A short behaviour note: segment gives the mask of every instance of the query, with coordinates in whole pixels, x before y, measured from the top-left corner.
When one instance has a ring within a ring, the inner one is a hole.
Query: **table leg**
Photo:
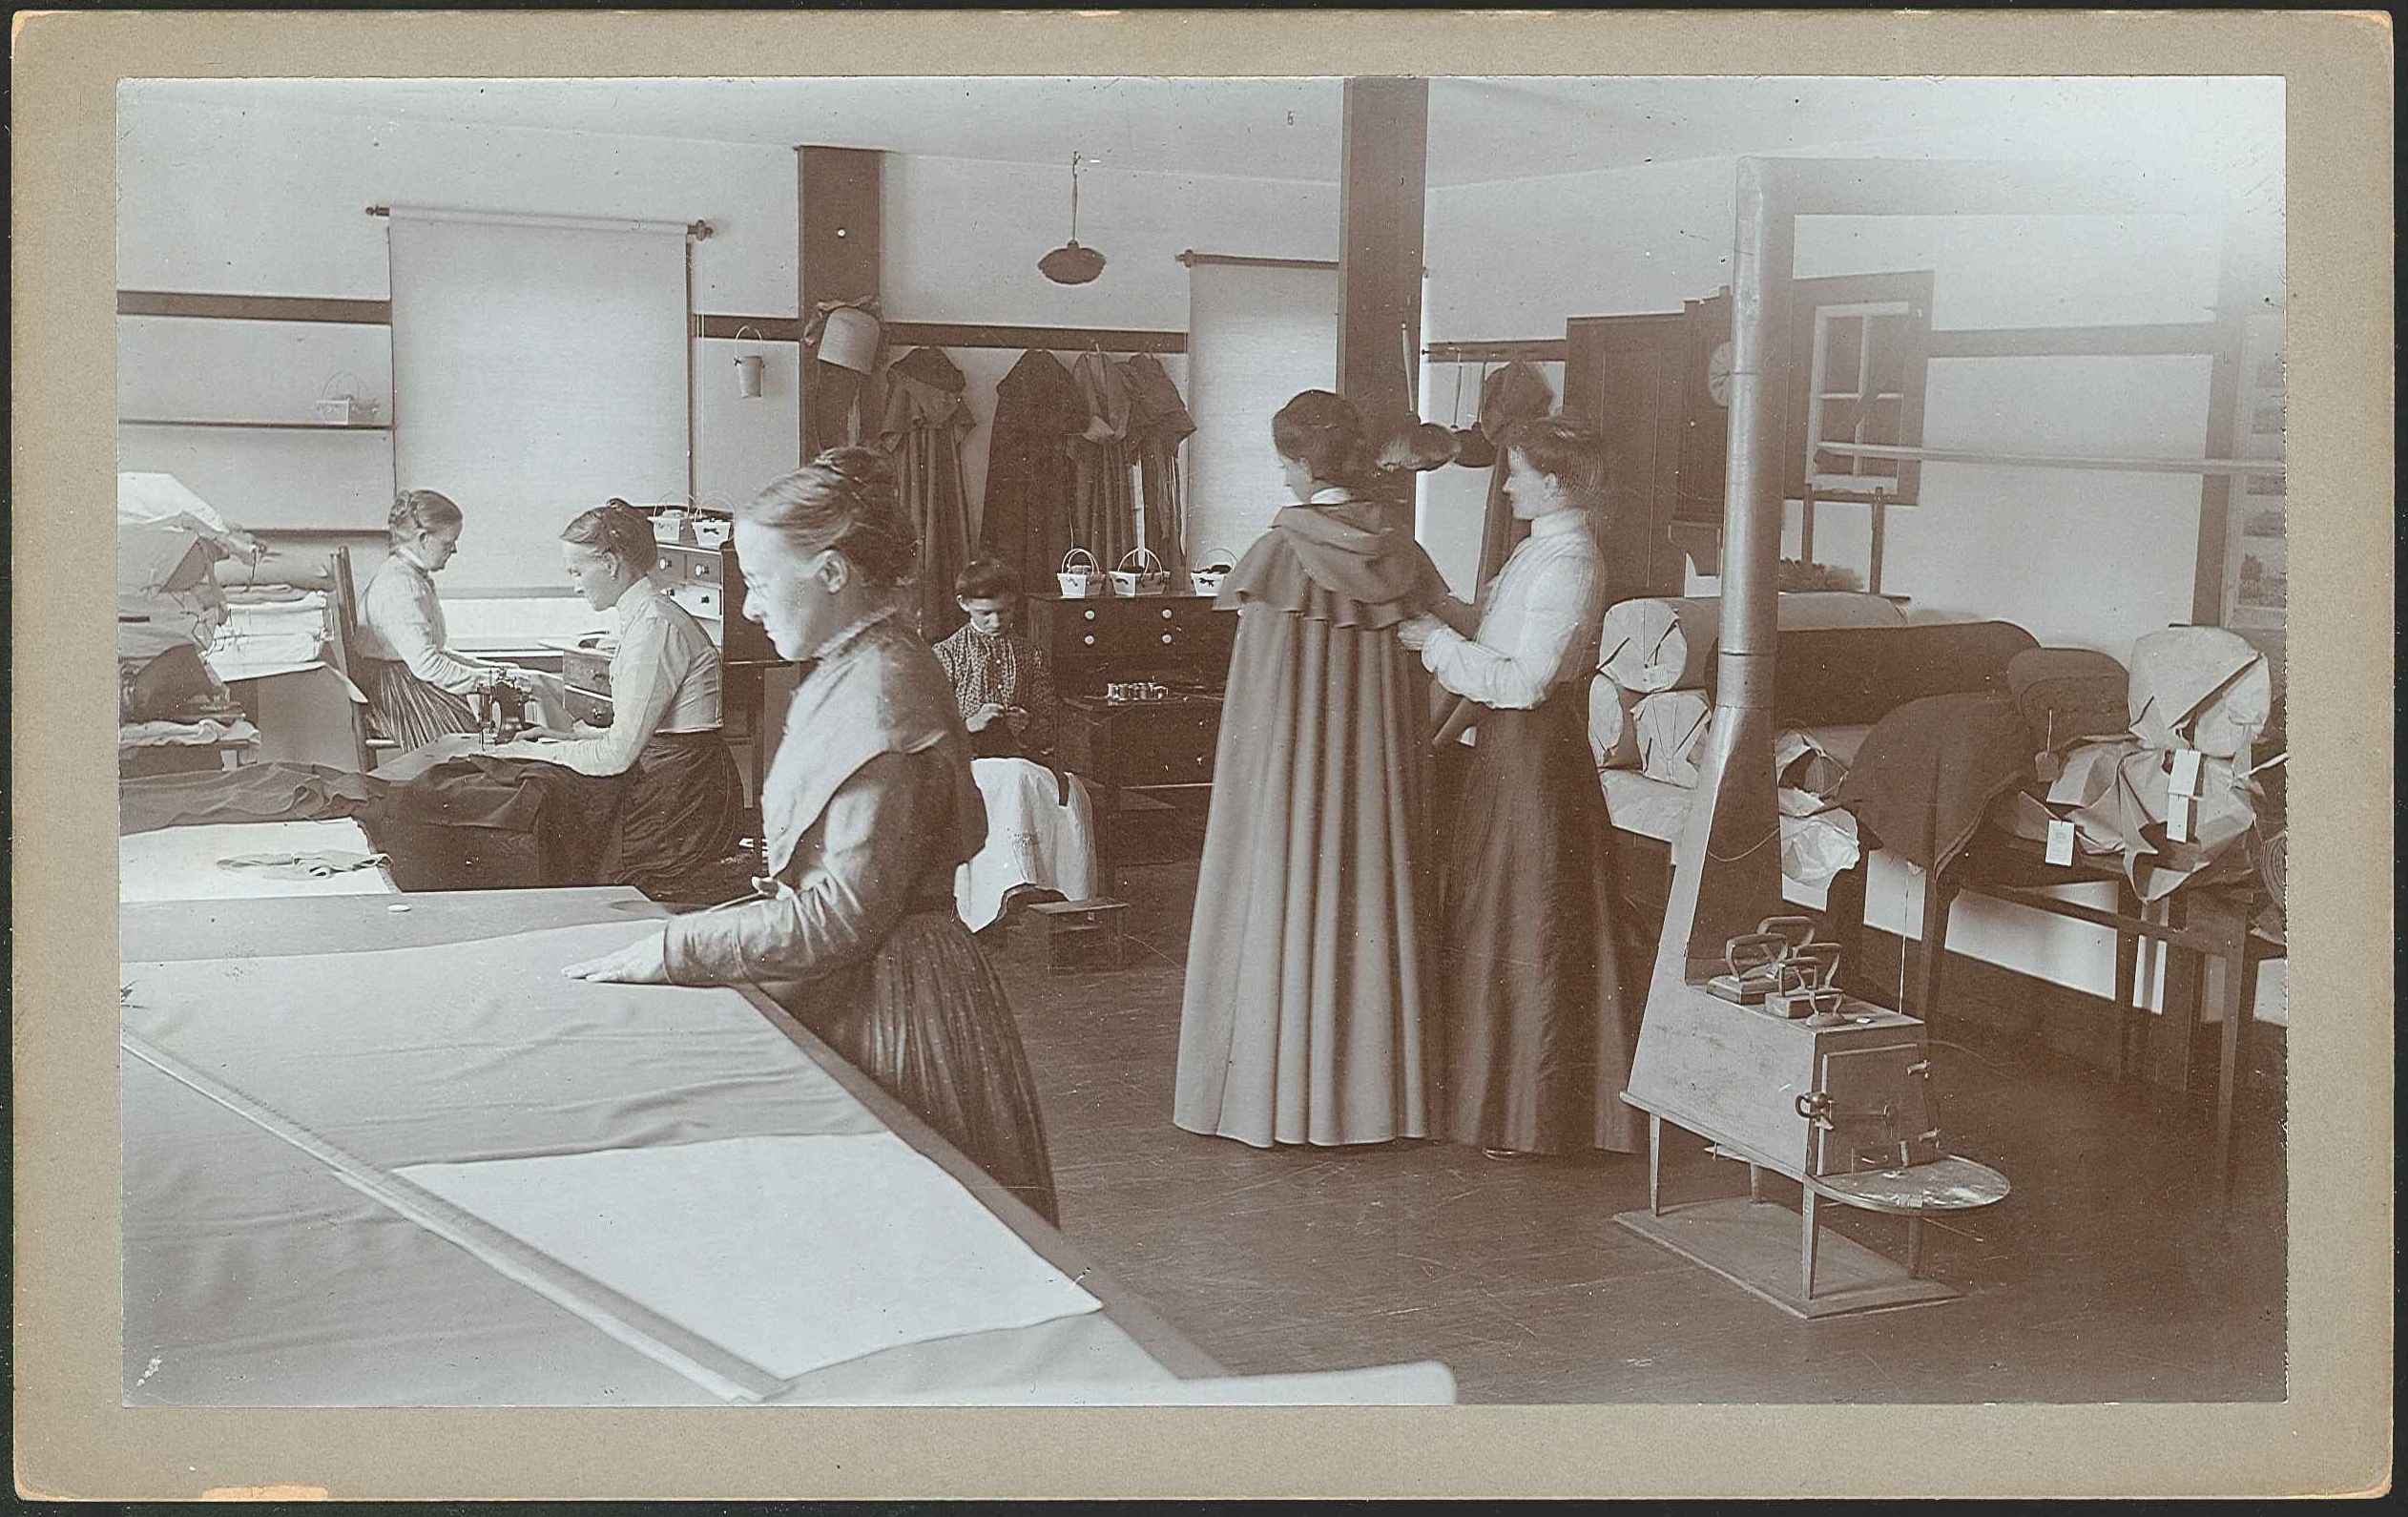
[[[1817,1195],[1810,1183],[1803,1190],[1801,1213],[1802,1226],[1801,1256],[1802,1295],[1805,1299],[1812,1300],[1815,1291],[1818,1233],[1817,1211]]]
[[[1953,899],[1960,885],[1956,878],[1948,872],[1926,873],[1916,1001],[1911,1013],[1924,1022],[1927,1028],[1937,1026],[1947,929]]]
[[[2145,987],[2139,983],[2141,936],[2136,932],[2117,931],[2114,991],[2117,1008],[2117,1079],[2129,1080],[2136,1052],[2145,1066],[2146,1043]],[[2117,914],[2126,916],[2136,915],[2140,906],[2128,883],[2118,883]]]
[[[1660,1195],[1660,1169],[1662,1118],[1650,1112],[1649,1119],[1649,1203],[1650,1215],[1660,1216],[1662,1213]]]
[[[1752,1162],[1748,1164],[1750,1200],[1760,1205],[1764,1200],[1761,1166]]]
[[[1920,1277],[1925,1238],[1925,1226],[1923,1217],[1916,1216],[1909,1218],[1907,1230],[1907,1274],[1910,1278],[1917,1278]]]
[[[2187,1104],[2195,1091],[2195,1053],[2202,1018],[2204,952],[2169,943],[2163,950],[2166,967],[2163,1013],[2173,1029],[2178,1044],[2178,1086]],[[2166,923],[2170,928],[2185,929],[2190,925],[2190,903],[2180,891],[2167,899]]]
[[[1864,973],[1860,953],[1865,908],[1867,863],[1862,861],[1833,878],[1828,888],[1824,915],[1825,930],[1840,951],[1841,976],[1852,986],[1871,988],[1871,977]]]
[[[2228,935],[2223,959],[2226,981],[2219,1008],[2221,1014],[2215,1137],[2215,1172],[2219,1194],[2230,1184],[2232,1124],[2241,1035],[2253,1000],[2254,978],[2248,955],[2249,929],[2246,911],[2229,911],[2220,903],[2217,908]]]

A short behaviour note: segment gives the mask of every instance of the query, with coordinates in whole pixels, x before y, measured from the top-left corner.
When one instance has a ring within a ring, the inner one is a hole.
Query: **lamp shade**
[[[1041,259],[1038,265],[1041,273],[1054,282],[1064,284],[1080,284],[1093,281],[1099,275],[1106,263],[1105,257],[1091,248],[1083,246],[1074,239],[1050,252]]]
[[[877,318],[857,307],[840,306],[828,311],[820,338],[818,360],[857,373],[867,374],[873,370],[882,329]]]

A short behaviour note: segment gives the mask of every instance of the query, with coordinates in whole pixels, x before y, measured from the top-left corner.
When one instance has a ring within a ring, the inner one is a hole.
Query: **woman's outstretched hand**
[[[1423,613],[1398,625],[1397,635],[1405,648],[1418,652],[1425,646],[1435,633],[1445,626],[1438,617]]]
[[[666,960],[664,932],[652,935],[613,953],[564,966],[561,971],[565,977],[601,983],[650,984],[664,985],[670,983]]]

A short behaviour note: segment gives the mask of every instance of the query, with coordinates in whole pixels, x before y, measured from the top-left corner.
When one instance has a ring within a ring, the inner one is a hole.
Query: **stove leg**
[[[1662,1215],[1660,1196],[1660,1169],[1662,1118],[1650,1112],[1649,1119],[1649,1203],[1650,1215],[1658,1216]]]
[[[1762,1173],[1761,1166],[1752,1162],[1748,1165],[1750,1200],[1760,1205],[1764,1201]]]
[[[1802,1296],[1809,1300],[1814,1299],[1818,1233],[1816,1208],[1818,1195],[1810,1184],[1803,1189],[1801,1260]]]
[[[1920,1217],[1910,1217],[1907,1228],[1907,1272],[1909,1278],[1920,1278],[1925,1238],[1924,1220]]]

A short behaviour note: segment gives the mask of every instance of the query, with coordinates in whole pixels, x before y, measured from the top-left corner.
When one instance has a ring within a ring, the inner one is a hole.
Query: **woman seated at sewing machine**
[[[1010,632],[1021,594],[1017,576],[1007,564],[984,557],[965,567],[955,579],[956,602],[969,620],[933,649],[952,687],[958,710],[970,736],[974,774],[989,819],[986,845],[956,873],[957,906],[964,923],[975,931],[993,925],[1010,904],[1037,899],[1086,899],[1093,894],[1095,864],[1091,802],[1081,781],[1051,767],[1057,712],[1051,673],[1039,647]]]
[[[389,553],[362,594],[354,653],[354,673],[366,697],[373,726],[407,751],[447,735],[478,732],[479,719],[467,696],[490,691],[512,676],[503,667],[449,649],[443,610],[430,576],[442,571],[457,550],[465,520],[458,505],[434,490],[411,489],[398,495],[388,515]]]
[[[540,759],[591,777],[630,777],[620,806],[617,880],[652,892],[727,857],[742,830],[745,786],[721,733],[719,653],[698,622],[650,578],[658,556],[650,524],[642,511],[616,502],[578,515],[561,534],[564,569],[591,607],[616,613],[617,628],[611,675],[611,726],[583,736],[537,726],[495,752],[495,757]]]

